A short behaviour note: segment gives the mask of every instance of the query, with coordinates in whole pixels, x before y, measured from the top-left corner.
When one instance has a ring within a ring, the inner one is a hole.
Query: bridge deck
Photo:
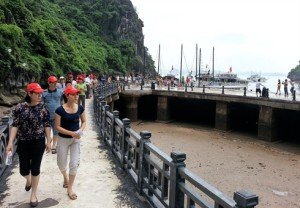
[[[145,202],[141,202],[137,196],[136,190],[126,174],[112,162],[114,160],[111,154],[99,138],[98,132],[93,120],[93,112],[92,99],[86,100],[86,111],[88,124],[81,145],[81,161],[74,187],[74,191],[78,194],[78,199],[73,201],[68,198],[66,191],[62,186],[63,180],[56,163],[56,155],[49,153],[44,155],[41,170],[41,176],[37,195],[39,202],[39,207],[89,207],[93,208],[119,207],[149,207]],[[14,163],[12,167],[5,172],[0,182],[0,208],[16,207],[20,208],[25,207],[29,207],[30,192],[24,191],[25,183],[25,179],[19,173],[18,155],[14,156]]]

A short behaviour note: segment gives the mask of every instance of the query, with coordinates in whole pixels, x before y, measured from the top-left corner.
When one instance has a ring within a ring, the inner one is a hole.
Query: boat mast
[[[158,73],[159,75],[160,65],[160,45],[159,43],[159,47],[158,58]]]
[[[181,55],[180,68],[180,74],[179,81],[181,84],[182,70],[182,60],[183,48],[183,44],[181,44]]]
[[[201,47],[199,50],[199,76],[198,83],[198,87],[200,87],[200,82],[201,68]]]
[[[198,59],[198,44],[196,44],[196,71],[195,69],[196,74],[195,77],[197,77],[197,74],[198,70],[197,72],[198,67],[197,66],[198,62],[197,57]]]
[[[214,79],[214,46],[213,49],[213,54],[212,67],[212,71],[213,81]]]

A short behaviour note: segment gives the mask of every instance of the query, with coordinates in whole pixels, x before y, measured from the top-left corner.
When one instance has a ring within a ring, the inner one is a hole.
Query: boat
[[[262,75],[256,74],[252,74],[251,76],[246,79],[252,82],[258,82],[259,79],[260,81],[261,82],[265,82],[267,79],[266,78],[261,76]]]
[[[218,87],[223,86],[227,88],[242,89],[246,86],[247,89],[249,81],[244,79],[238,78],[237,74],[232,72],[232,67],[229,68],[228,72],[222,73],[214,73],[214,47],[213,50],[213,57],[212,74],[207,64],[205,70],[200,70],[199,68],[199,74],[195,76],[196,80],[196,83],[198,79],[198,86],[202,88],[203,85],[213,87],[213,86]]]

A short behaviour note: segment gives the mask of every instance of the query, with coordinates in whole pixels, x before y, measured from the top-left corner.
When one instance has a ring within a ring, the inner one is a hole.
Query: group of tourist
[[[283,85],[284,89],[284,93],[285,97],[288,97],[288,85],[290,84],[291,88],[290,86],[290,91],[292,95],[293,95],[295,83],[293,80],[288,81],[286,78],[282,83],[280,79],[278,79],[277,87],[277,91],[276,91],[275,95],[281,95],[281,85]],[[256,96],[259,97],[257,96],[261,96],[265,97],[261,94],[263,94],[261,90],[261,86],[265,88],[265,87],[260,81],[260,79],[258,79],[258,82],[256,84]]]
[[[73,78],[73,74],[69,73],[66,79],[61,75],[57,80],[57,76],[51,76],[47,79],[48,83],[48,87],[45,91],[38,83],[31,83],[27,85],[25,101],[17,105],[13,111],[13,121],[11,130],[9,136],[9,142],[6,149],[6,153],[12,152],[14,147],[14,140],[18,139],[18,145],[16,151],[19,157],[19,164],[20,174],[26,179],[25,190],[27,191],[31,190],[30,203],[31,207],[35,207],[38,205],[37,192],[38,183],[39,183],[41,163],[44,151],[57,154],[57,165],[63,177],[63,188],[66,188],[69,198],[73,200],[77,199],[77,195],[73,190],[73,186],[80,160],[80,142],[83,134],[82,133],[86,126],[85,103],[86,92],[91,89],[95,88],[98,82],[96,76],[90,77],[90,80],[81,75],[77,76],[76,82]],[[70,156],[69,163],[69,169],[67,174],[68,151]],[[91,96],[90,91],[88,96]]]
[[[284,93],[285,97],[288,97],[288,84],[290,83],[291,86],[290,89],[291,94],[293,95],[294,90],[294,86],[295,84],[293,80],[288,81],[286,78],[281,84],[281,80],[279,78],[278,80],[277,87],[276,96],[277,94],[281,95],[281,85],[285,86],[284,87]]]

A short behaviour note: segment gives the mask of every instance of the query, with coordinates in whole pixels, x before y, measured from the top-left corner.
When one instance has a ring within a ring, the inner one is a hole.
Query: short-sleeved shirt
[[[13,121],[12,126],[18,128],[18,130],[16,138],[23,141],[30,140],[44,139],[45,137],[45,127],[50,127],[50,117],[49,112],[45,104],[41,103],[40,103],[35,106],[31,106],[26,102],[22,103],[19,103],[15,108],[13,111]]]
[[[56,108],[58,108],[61,104],[62,97],[63,93],[60,89],[56,89],[53,91],[52,91],[48,89],[44,91],[43,94],[42,99],[43,97],[43,101],[46,105],[49,111],[50,115],[50,119],[52,120],[54,119],[54,115]]]
[[[61,116],[60,125],[63,128],[70,131],[77,131],[80,127],[79,128],[80,118],[81,114],[85,111],[84,110],[83,106],[79,105],[78,104],[78,109],[76,113],[71,114],[66,112],[63,106],[58,107],[55,112],[57,114],[60,116]],[[62,133],[58,133],[59,136],[66,138],[72,138],[72,136],[63,134]]]

